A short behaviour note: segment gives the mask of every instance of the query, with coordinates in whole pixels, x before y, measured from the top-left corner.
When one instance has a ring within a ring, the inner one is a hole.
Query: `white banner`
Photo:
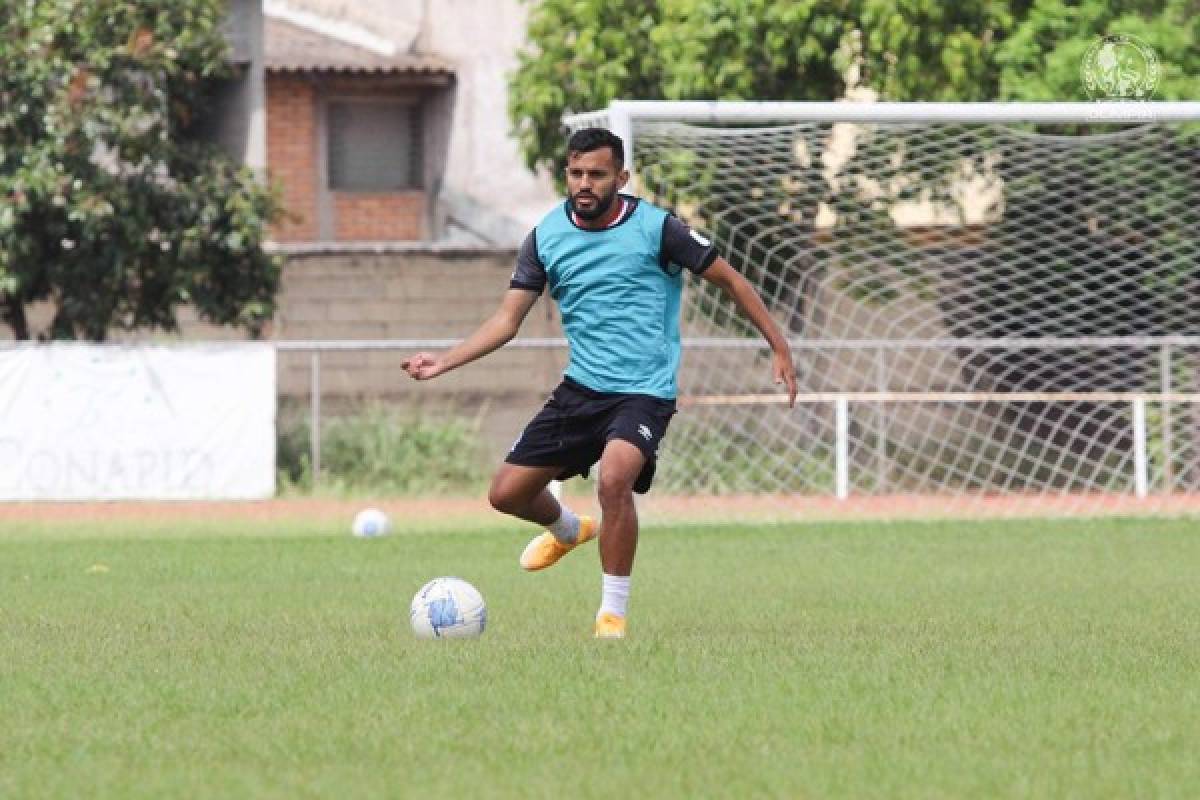
[[[174,499],[252,499],[273,496],[275,489],[275,430],[276,380],[275,349],[266,342],[164,346],[54,344],[0,349],[0,500]]]

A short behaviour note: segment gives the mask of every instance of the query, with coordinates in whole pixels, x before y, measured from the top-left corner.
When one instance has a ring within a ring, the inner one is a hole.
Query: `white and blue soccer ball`
[[[410,611],[410,622],[416,637],[424,639],[447,638],[472,638],[480,636],[486,627],[487,611],[484,599],[479,591],[469,583],[457,577],[439,577],[427,583],[417,592],[412,601]]]
[[[367,508],[357,513],[352,524],[352,532],[354,536],[361,538],[372,538],[389,535],[391,529],[390,519],[384,512],[375,508]]]

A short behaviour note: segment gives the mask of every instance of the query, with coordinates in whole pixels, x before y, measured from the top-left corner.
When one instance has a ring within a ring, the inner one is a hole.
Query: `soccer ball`
[[[354,536],[362,538],[371,538],[388,535],[391,528],[390,520],[383,511],[373,508],[367,508],[357,513],[352,524],[352,532]]]
[[[410,609],[410,623],[416,636],[423,639],[444,638],[472,638],[480,636],[486,627],[487,617],[486,605],[480,592],[468,582],[455,577],[439,577],[425,584],[414,596]]]

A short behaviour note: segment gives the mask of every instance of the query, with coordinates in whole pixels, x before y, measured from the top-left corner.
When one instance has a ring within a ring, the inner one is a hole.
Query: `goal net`
[[[1200,487],[1200,236],[1200,104],[1007,104],[1003,105],[618,103],[607,111],[570,116],[567,127],[610,126],[631,147],[634,193],[669,209],[708,237],[757,289],[792,343],[802,395],[790,410],[771,380],[769,351],[728,299],[702,280],[687,281],[683,315],[685,349],[680,378],[680,408],[662,454],[655,492],[693,497],[748,496],[762,508],[848,509],[883,515],[992,507],[1000,513],[1196,511]]]

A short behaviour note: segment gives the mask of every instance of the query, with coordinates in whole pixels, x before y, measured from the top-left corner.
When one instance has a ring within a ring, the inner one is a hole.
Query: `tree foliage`
[[[18,338],[31,338],[28,306],[43,300],[53,304],[53,320],[43,337],[103,340],[111,330],[145,328],[176,329],[178,307],[190,303],[205,320],[257,331],[273,314],[280,264],[260,248],[268,223],[279,211],[274,195],[215,146],[190,135],[207,110],[206,99],[214,81],[228,75],[227,46],[220,29],[225,12],[224,0],[5,0],[0,20],[0,223],[0,295],[3,317]]]
[[[1195,100],[1200,94],[1200,7],[1195,0],[1084,0],[1078,3],[1059,0],[1039,0],[1020,18],[1020,24],[998,49],[996,61],[999,79],[998,99],[1039,101],[1088,99],[1081,86],[1080,65],[1086,51],[1100,36],[1119,33],[1136,37],[1154,49],[1163,70],[1153,98],[1160,100]]]
[[[870,88],[883,100],[962,101],[993,100],[1087,100],[1078,74],[1082,55],[1098,35],[1124,33],[1139,37],[1157,50],[1164,70],[1156,96],[1160,99],[1193,99],[1200,94],[1200,17],[1195,0],[965,0],[949,4],[934,0],[800,0],[784,3],[767,0],[541,0],[530,8],[529,40],[510,83],[510,113],[528,165],[555,169],[562,161],[562,115],[604,108],[612,99],[833,101],[855,86]]]
[[[653,33],[664,62],[671,65],[665,77],[663,96],[668,99],[777,100],[834,100],[844,95],[848,82],[872,87],[888,99],[959,100],[984,99],[994,95],[995,80],[986,69],[999,39],[1014,25],[1012,6],[1019,8],[1026,3],[1007,4],[978,0],[944,4],[931,0],[847,0],[780,3],[769,0],[666,0],[665,24]]]
[[[509,86],[509,106],[514,119],[519,120],[514,129],[529,169],[548,168],[558,177],[565,162],[561,124],[563,113],[604,108],[611,100],[659,96],[662,79],[662,63],[651,36],[661,25],[662,13],[658,3],[633,0],[570,2],[555,0],[538,4],[530,14],[528,34],[532,46],[518,53],[519,68]]]

